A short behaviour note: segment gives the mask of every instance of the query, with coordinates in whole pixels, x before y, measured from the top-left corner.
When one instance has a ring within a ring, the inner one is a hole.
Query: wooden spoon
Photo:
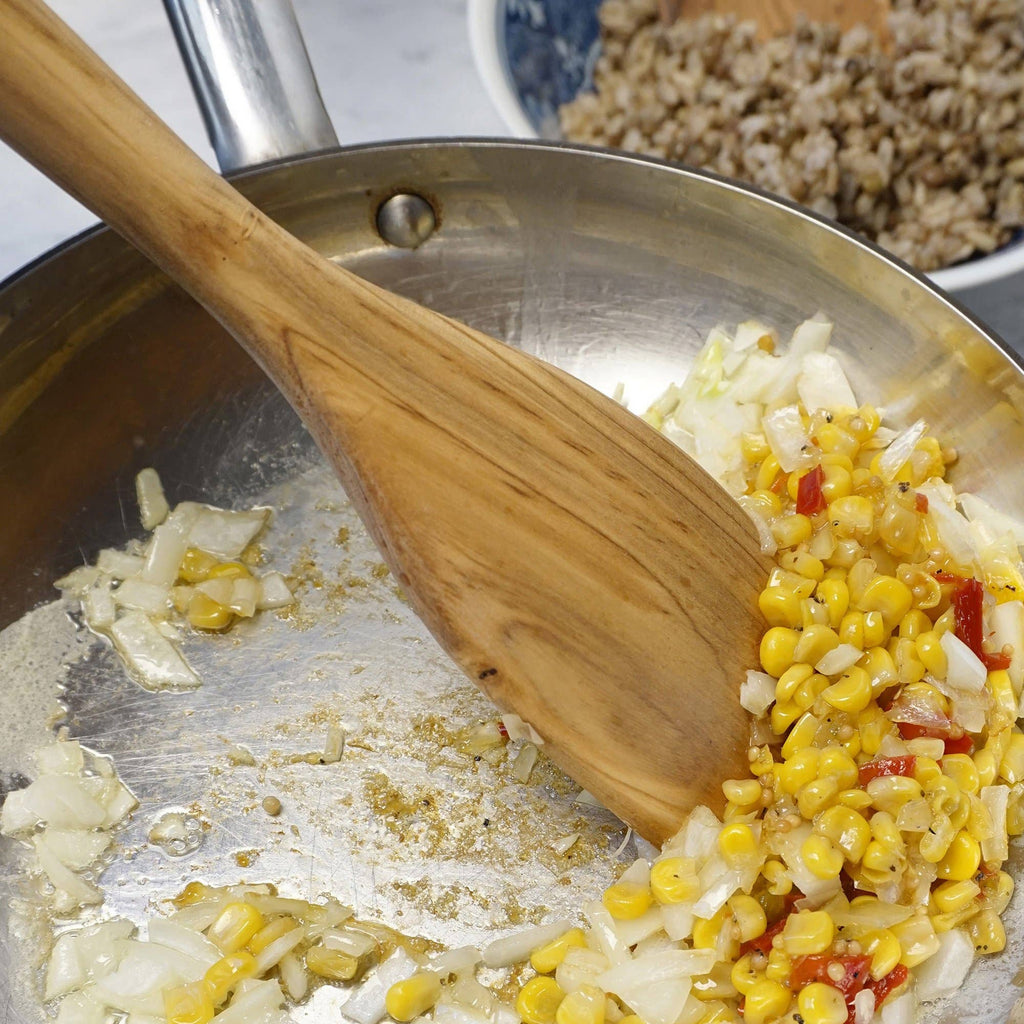
[[[757,22],[761,40],[792,29],[798,14],[803,14],[812,22],[836,23],[845,30],[862,23],[872,30],[883,44],[888,40],[889,0],[658,0],[663,21],[670,23],[681,17],[689,18],[711,13],[732,14],[742,21],[751,20]]]
[[[755,601],[766,570],[753,527],[740,507],[686,455],[618,404],[547,364],[353,276],[312,251],[264,216],[182,144],[52,12],[35,0],[5,0],[0,6],[0,135],[133,242],[209,309],[265,368],[303,418],[337,472],[419,615],[462,669],[504,709],[515,711],[535,727],[560,766],[652,841],[667,838],[696,801],[721,805],[720,782],[745,771],[748,721],[736,697],[744,670],[756,666],[760,622]]]

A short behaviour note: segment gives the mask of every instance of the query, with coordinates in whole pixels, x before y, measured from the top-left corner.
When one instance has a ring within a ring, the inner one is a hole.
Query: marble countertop
[[[342,144],[411,137],[504,135],[508,133],[479,83],[470,53],[464,0],[293,0],[327,109]],[[214,158],[160,0],[48,0],[51,6],[126,80],[183,139],[213,164]],[[96,222],[94,217],[0,143],[0,280],[57,243]],[[994,328],[1018,351],[1024,353],[1024,274],[955,297]]]

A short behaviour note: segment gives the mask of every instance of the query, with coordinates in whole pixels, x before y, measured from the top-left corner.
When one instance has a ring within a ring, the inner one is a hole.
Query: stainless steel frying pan
[[[626,831],[603,811],[575,803],[572,783],[542,767],[524,787],[503,766],[474,761],[456,748],[459,729],[494,712],[447,662],[401,600],[297,419],[238,347],[197,307],[116,237],[101,229],[72,240],[0,287],[0,714],[0,780],[9,788],[31,773],[28,754],[58,718],[89,746],[110,756],[142,802],[104,879],[107,912],[139,917],[189,881],[276,881],[285,893],[314,897],[327,891],[410,934],[455,945],[575,908],[602,888]],[[293,92],[279,62],[253,78],[281,85],[274,103],[290,95],[286,139],[274,141],[276,121],[256,104],[256,121],[268,144],[256,158],[283,157],[233,177],[240,189],[301,239],[368,278],[539,354],[606,391],[623,381],[630,404],[639,410],[671,380],[680,380],[708,328],[757,315],[785,331],[820,308],[837,321],[836,347],[860,395],[885,406],[898,423],[921,417],[961,452],[955,482],[1012,511],[1024,507],[1024,375],[1017,358],[944,295],[870,246],[801,210],[713,177],[633,157],[559,146],[492,141],[429,141],[290,154],[330,143],[300,50],[285,59],[306,83]],[[269,561],[302,579],[300,612],[187,643],[187,655],[204,679],[203,689],[188,695],[146,694],[129,681],[104,643],[80,630],[66,607],[53,604],[52,580],[101,549],[140,535],[131,495],[136,470],[156,465],[173,501],[192,497],[235,506],[272,503],[278,514],[266,544]],[[0,845],[0,1014],[11,1024],[44,1019],[30,988],[43,931],[13,843]],[[938,1019],[1001,1021],[1017,997],[1021,903],[1011,905],[1008,952],[976,967],[965,989]],[[215,59],[232,48],[205,42],[202,27],[225,25],[183,3],[175,9],[195,80],[212,96],[206,111],[215,140],[252,139],[252,133],[225,125],[218,111]],[[172,848],[148,842],[150,827],[167,811],[184,815],[191,839]],[[350,741],[340,764],[310,765],[330,722],[344,725]],[[298,1020],[331,1020],[342,997],[326,987],[295,1014]],[[248,23],[250,57],[270,48],[274,29]],[[264,815],[259,801],[271,792],[283,800],[280,818]],[[220,150],[228,166],[254,159],[225,143]],[[574,833],[580,837],[565,855],[550,844]],[[301,46],[286,16],[284,35]]]

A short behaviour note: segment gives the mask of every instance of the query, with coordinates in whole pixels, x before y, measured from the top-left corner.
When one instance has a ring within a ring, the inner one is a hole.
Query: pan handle
[[[318,88],[290,0],[163,0],[222,172],[227,172],[284,157],[334,147],[338,142]]]

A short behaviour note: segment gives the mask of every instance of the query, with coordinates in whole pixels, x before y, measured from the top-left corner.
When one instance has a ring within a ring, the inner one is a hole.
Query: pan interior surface
[[[574,801],[579,789],[543,765],[527,784],[458,750],[458,731],[495,712],[452,667],[407,607],[302,426],[256,367],[210,318],[109,232],[75,241],[0,289],[0,492],[13,497],[0,539],[0,658],[7,679],[0,782],[9,789],[31,775],[30,752],[58,721],[92,750],[109,755],[141,803],[103,880],[107,911],[139,919],[194,878],[213,884],[274,881],[284,894],[312,898],[328,893],[407,934],[454,947],[576,909],[605,885],[617,860],[636,856],[638,845],[612,816]],[[623,382],[630,407],[640,412],[668,383],[681,380],[710,327],[756,317],[786,333],[820,309],[837,323],[833,347],[861,398],[885,407],[896,424],[922,418],[961,454],[952,480],[1008,511],[1024,505],[1022,375],[1016,360],[939,293],[862,243],[794,209],[705,176],[636,159],[553,146],[476,142],[382,146],[331,153],[250,172],[237,180],[244,193],[300,238],[367,278],[548,359],[607,393]],[[150,694],[128,680],[108,646],[79,627],[69,605],[53,604],[52,581],[100,550],[142,535],[134,506],[133,475],[156,466],[172,502],[191,498],[226,506],[273,505],[277,515],[265,542],[268,564],[299,579],[299,610],[247,624],[222,637],[191,637],[185,651],[204,683],[194,694]],[[0,856],[0,1000],[12,1024],[45,1019],[29,990],[42,927],[19,874],[17,845],[3,840]],[[1012,983],[1021,912],[1016,899],[1006,917],[1011,938],[1006,955],[979,962],[956,1000],[935,1010],[935,1020],[990,1021],[1004,1018],[1019,993]],[[390,248],[375,231],[377,207],[400,191],[418,193],[434,207],[438,229],[417,249]],[[167,811],[195,823],[195,847],[172,853],[147,841],[150,828]],[[309,765],[330,724],[343,726],[351,742],[338,765]],[[343,997],[325,987],[295,1015],[313,1021]],[[269,793],[280,796],[285,811],[270,819],[259,805]],[[576,832],[580,837],[564,856],[550,845]]]

